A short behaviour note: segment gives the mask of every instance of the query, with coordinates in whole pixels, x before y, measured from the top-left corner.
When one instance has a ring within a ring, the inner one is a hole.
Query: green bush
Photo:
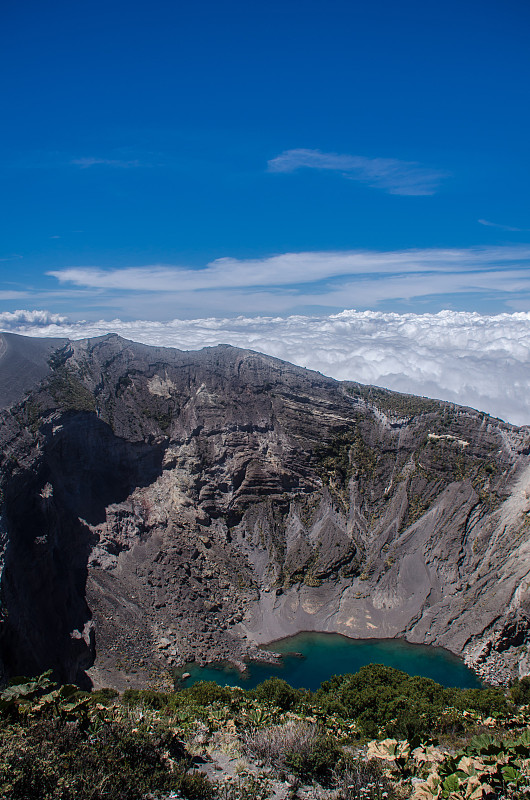
[[[179,788],[183,796],[188,800],[209,800],[216,797],[216,789],[203,772],[186,773],[181,777]]]
[[[302,692],[290,686],[287,682],[279,678],[275,677],[266,680],[257,686],[251,694],[258,700],[278,707],[284,710],[288,710],[294,707],[300,701],[303,696]]]
[[[114,700],[119,697],[119,693],[117,690],[110,688],[102,688],[102,689],[91,691],[90,696],[94,702],[99,703],[106,705],[110,704]]]
[[[306,781],[316,780],[325,785],[330,783],[334,768],[342,755],[342,750],[331,736],[321,732],[317,732],[314,738],[303,745],[289,751],[285,755],[285,766],[298,777]]]
[[[179,705],[184,703],[191,703],[203,706],[207,706],[213,703],[230,703],[232,696],[232,692],[229,688],[220,686],[214,682],[208,681],[201,681],[196,683],[192,686],[181,690],[173,696]]]
[[[168,693],[151,690],[136,690],[128,689],[123,692],[122,697],[122,702],[130,706],[141,706],[151,708],[155,710],[161,710],[167,708],[170,702],[172,695]]]
[[[454,702],[455,706],[463,710],[473,710],[485,716],[505,715],[509,713],[510,709],[507,699],[503,691],[498,689],[488,688],[486,689],[467,689],[458,691],[455,695]]]

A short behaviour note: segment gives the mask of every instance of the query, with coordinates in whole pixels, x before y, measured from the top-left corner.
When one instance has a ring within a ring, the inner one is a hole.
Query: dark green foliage
[[[317,462],[316,469],[324,483],[328,483],[332,477],[338,480],[342,485],[346,484],[351,473],[350,456],[349,458],[352,440],[352,433],[349,431],[344,431],[333,438],[329,443],[318,448],[315,452]]]
[[[302,692],[292,687],[285,681],[279,678],[275,677],[264,681],[255,688],[251,694],[257,699],[261,701],[278,707],[284,710],[288,710],[292,708],[300,701],[303,696]]]
[[[146,419],[150,419],[154,421],[164,433],[168,431],[171,425],[172,413],[170,409],[166,408],[166,409],[157,407],[157,404],[153,402],[153,406],[141,409],[141,413]]]
[[[98,703],[107,704],[119,697],[118,691],[112,688],[103,688],[98,690],[91,692],[90,696],[94,702]]]
[[[374,477],[377,464],[377,453],[365,443],[358,429],[353,428],[336,434],[332,440],[315,451],[317,463],[316,468],[324,483],[329,484],[331,479],[335,480],[342,486],[346,486],[352,475],[358,479],[369,479]]]
[[[298,747],[287,752],[285,758],[285,766],[298,777],[305,781],[318,780],[321,784],[325,785],[330,783],[333,769],[337,764],[342,755],[342,750],[331,736],[324,733],[318,733],[312,741],[308,742],[306,746]]]
[[[123,692],[122,697],[122,702],[131,706],[139,706],[146,707],[157,710],[161,710],[167,708],[170,702],[172,695],[165,692],[160,692],[153,690],[136,690],[128,689]]]
[[[55,684],[50,680],[51,670],[44,673],[40,676],[34,679],[21,676],[11,678],[8,687],[1,692],[0,697],[0,713],[16,717],[23,708],[35,702],[45,693],[55,688]]]
[[[138,727],[132,728],[130,723],[114,721],[94,727],[87,732],[77,723],[65,723],[55,720],[36,720],[31,726],[13,725],[0,727],[0,795],[7,800],[138,800],[149,793],[175,791],[190,786],[190,798],[210,798],[213,794],[204,778],[189,779],[185,774],[190,764],[183,748],[172,732],[161,726],[159,730]],[[166,756],[175,758],[179,766],[171,772]]]
[[[357,760],[340,745],[358,737],[408,739],[408,752],[392,761],[402,780],[410,778],[412,767],[411,753],[418,745],[433,742],[433,734],[465,735],[466,754],[499,765],[489,778],[502,795],[508,784],[522,784],[525,779],[519,760],[530,753],[530,734],[505,742],[486,734],[470,740],[470,733],[480,731],[483,717],[498,717],[500,725],[505,727],[514,711],[521,716],[503,691],[495,689],[447,689],[428,678],[416,677],[383,665],[368,665],[355,674],[332,677],[315,693],[295,689],[279,678],[268,679],[249,692],[204,681],[178,692],[125,691],[119,702],[107,707],[116,697],[115,691],[81,692],[74,686],[55,687],[47,673],[36,679],[19,678],[0,695],[0,796],[10,800],[140,800],[176,792],[188,800],[217,800],[220,791],[203,773],[191,771],[192,761],[182,740],[199,726],[202,731],[223,731],[229,723],[236,732],[244,752],[281,773],[293,773],[299,780],[334,787],[338,800],[381,800],[397,796],[376,762]],[[442,779],[452,785],[466,778],[450,754],[444,762]],[[510,689],[513,700],[523,704],[530,693],[530,678],[519,681]],[[265,796],[263,780],[249,795],[232,785],[224,800]],[[404,744],[393,741],[393,748]]]
[[[131,377],[131,373],[127,373],[119,377],[115,389],[115,393],[116,397],[120,397],[124,393],[126,389],[133,385],[133,381]]]
[[[367,386],[355,383],[349,383],[346,390],[353,396],[362,398],[385,413],[399,417],[411,417],[423,414],[438,412],[450,404],[424,397],[419,397],[372,386]]]
[[[180,779],[179,788],[182,795],[187,800],[209,800],[218,796],[214,786],[203,772],[195,772],[193,773],[184,773]]]
[[[487,689],[469,689],[461,690],[454,695],[454,705],[463,710],[473,710],[485,716],[506,715],[509,711],[509,705],[504,693],[496,689],[489,688]]]
[[[102,700],[108,702],[118,694],[112,688],[92,693],[80,692],[77,687],[68,685],[56,687],[47,673],[36,679],[18,678],[0,694],[0,796],[12,800],[135,800],[156,793],[180,790],[189,800],[208,800],[214,796],[213,787],[203,774],[187,775],[192,762],[184,746],[167,722],[135,722],[126,720],[97,704]],[[176,695],[147,691],[129,693],[129,703],[162,708]]]
[[[200,681],[187,688],[181,689],[175,692],[164,692],[152,690],[125,690],[122,695],[122,702],[130,706],[144,707],[170,714],[175,712],[184,707],[204,708],[217,703],[230,704],[233,700],[233,692],[228,688],[222,687],[212,681]]]
[[[57,403],[67,410],[95,412],[96,408],[95,400],[92,394],[76,376],[66,366],[60,366],[49,380],[49,388],[52,395]]]
[[[510,693],[514,702],[519,705],[525,705],[530,704],[530,677],[523,677],[522,679],[515,682],[511,688]]]
[[[181,705],[183,701],[203,706],[207,706],[213,703],[230,703],[232,697],[232,693],[230,689],[226,687],[222,687],[215,683],[210,681],[201,681],[188,688],[181,690],[176,696]]]
[[[64,366],[72,354],[71,346],[68,344],[53,352],[49,358],[48,361],[49,366],[54,370],[58,370]]]
[[[455,727],[462,727],[462,723],[452,709],[472,710],[485,715],[508,713],[508,703],[502,691],[494,689],[471,689],[467,690],[447,689],[427,678],[415,677],[383,665],[367,665],[354,675],[335,676],[324,683],[314,697],[327,711],[356,719],[364,734],[371,737],[385,735],[400,738],[409,738],[416,735],[424,736],[434,732],[455,732]]]
[[[36,433],[40,426],[43,410],[39,403],[32,399],[25,402],[22,406],[22,411],[24,415],[24,424],[32,433]]]

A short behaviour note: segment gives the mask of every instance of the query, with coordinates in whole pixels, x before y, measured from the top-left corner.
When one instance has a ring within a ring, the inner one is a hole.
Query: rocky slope
[[[338,631],[354,637],[403,636],[411,641],[442,645],[459,654],[495,682],[530,671],[526,648],[530,635],[530,429],[514,427],[470,409],[331,379],[260,354],[225,346],[190,352],[143,346],[112,336],[74,342],[41,343],[4,334],[0,363],[1,515],[0,646],[5,673],[35,673],[51,666],[60,679],[125,687],[157,680],[188,660],[241,659],[257,655],[257,644],[302,630]],[[33,362],[25,382],[17,383],[17,359],[27,359],[31,348]]]

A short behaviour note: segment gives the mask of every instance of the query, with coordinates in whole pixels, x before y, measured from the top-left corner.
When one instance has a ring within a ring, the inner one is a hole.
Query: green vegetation
[[[162,408],[160,402],[158,405],[155,401],[151,407],[146,407],[141,410],[141,414],[147,419],[153,420],[158,426],[163,433],[167,433],[171,426],[172,416],[172,412],[170,408]]]
[[[317,463],[316,470],[325,484],[329,485],[332,479],[337,480],[342,486],[346,485],[348,480],[351,475],[350,452],[352,439],[352,434],[348,430],[336,435],[328,444],[323,445],[316,449],[315,454]]]
[[[39,403],[32,399],[29,399],[22,405],[23,423],[32,433],[36,433],[40,427],[43,411],[43,410]]]
[[[96,405],[95,400],[92,394],[75,374],[65,366],[58,366],[55,371],[49,382],[49,389],[55,401],[67,410],[96,412]]]
[[[382,388],[354,383],[347,383],[347,391],[351,396],[361,398],[384,413],[389,415],[403,418],[438,412],[445,407],[450,407],[449,404],[436,400],[397,392]]]
[[[468,727],[463,712],[470,712],[474,715],[507,716],[511,707],[503,692],[497,689],[447,689],[428,678],[411,676],[398,670],[381,665],[369,665],[360,669],[357,674],[336,676],[322,683],[321,687],[315,694],[315,699],[325,711],[356,720],[358,731],[369,737],[382,735],[401,737],[426,736],[435,732],[439,734],[461,733]]]
[[[178,791],[191,800],[206,800],[215,796],[214,788],[203,773],[189,773],[192,761],[177,733],[166,720],[147,717],[141,712],[124,713],[125,707],[103,705],[97,702],[97,696],[82,692],[72,685],[55,687],[48,673],[35,680],[18,679],[0,695],[0,796],[9,800],[129,800]],[[110,692],[104,692],[103,697],[108,701]]]
[[[317,462],[316,470],[326,485],[336,484],[341,488],[345,487],[352,476],[367,480],[374,477],[377,464],[377,453],[365,443],[358,428],[341,431],[327,444],[322,446],[316,450],[315,454]]]
[[[120,696],[111,689],[86,694],[73,686],[54,686],[48,673],[35,680],[18,679],[0,695],[0,795],[8,800],[145,800],[172,796],[190,800],[268,800],[281,781],[285,797],[295,798],[297,785],[315,784],[315,795],[333,800],[434,800],[483,800],[487,798],[530,799],[530,707],[530,678],[519,681],[508,691],[497,689],[469,690],[447,689],[429,679],[414,677],[382,665],[369,665],[353,675],[334,676],[315,692],[295,689],[279,678],[269,679],[250,691],[203,682],[177,692],[127,691]],[[226,753],[237,767],[224,776],[215,764],[226,763]],[[196,764],[211,765],[208,777]]]
[[[510,692],[513,702],[519,705],[525,705],[530,704],[530,677],[525,677],[520,680],[516,681],[511,688],[511,692]]]

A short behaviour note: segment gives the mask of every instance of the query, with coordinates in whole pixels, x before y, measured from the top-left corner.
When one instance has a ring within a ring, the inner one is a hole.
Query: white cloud
[[[30,326],[30,330],[35,330],[35,326],[44,326],[64,324],[68,322],[68,318],[57,314],[53,314],[45,310],[28,310],[20,309],[13,312],[0,312],[0,329],[18,331],[21,327],[24,333],[26,326]]]
[[[478,223],[482,225],[487,227],[491,227],[505,231],[510,232],[529,232],[530,229],[525,229],[492,222],[484,219],[477,219]]]
[[[445,176],[443,172],[429,168],[417,162],[410,162],[389,158],[374,158],[345,154],[327,153],[311,149],[291,149],[268,161],[268,169],[272,172],[292,172],[300,168],[338,171],[343,177],[365,183],[374,188],[383,189],[391,194],[406,195],[431,195],[435,193],[441,180]]]
[[[225,343],[261,351],[340,379],[350,379],[412,393],[445,399],[480,409],[518,424],[530,424],[530,312],[484,316],[477,313],[445,311],[435,314],[404,314],[350,310],[335,314],[318,316],[211,318],[159,322],[142,320],[129,322],[119,320],[92,322],[69,323],[46,312],[18,311],[19,323],[7,318],[10,329],[29,335],[80,338],[116,332],[125,337],[148,344],[193,349]]]

